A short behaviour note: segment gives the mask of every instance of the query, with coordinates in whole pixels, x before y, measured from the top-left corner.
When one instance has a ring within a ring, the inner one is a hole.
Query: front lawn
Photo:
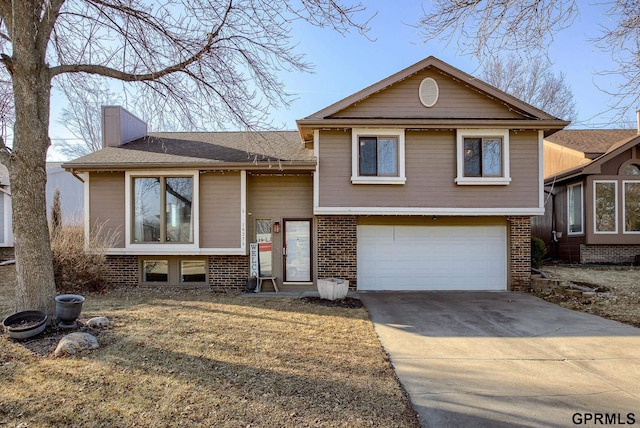
[[[114,323],[112,328],[100,334],[101,349],[72,357],[54,358],[49,349],[39,349],[2,337],[0,349],[0,426],[63,427],[156,427],[181,426],[226,427],[343,426],[418,427],[417,418],[382,349],[364,308],[328,307],[291,298],[250,298],[239,295],[216,294],[203,290],[181,291],[157,289],[122,289],[102,294],[86,294],[81,320],[94,316],[106,316]],[[11,266],[0,271],[0,314],[3,318],[11,313],[8,302],[12,301]]]

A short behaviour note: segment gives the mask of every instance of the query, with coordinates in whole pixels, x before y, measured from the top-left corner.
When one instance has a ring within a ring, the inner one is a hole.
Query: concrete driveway
[[[640,329],[586,314],[566,310],[528,294],[499,292],[371,292],[360,294],[399,378],[419,415],[423,427],[591,426],[640,425]]]

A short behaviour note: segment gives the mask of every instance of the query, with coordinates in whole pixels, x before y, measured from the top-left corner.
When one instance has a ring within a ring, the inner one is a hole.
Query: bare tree
[[[619,66],[614,70],[599,70],[603,74],[613,73],[624,79],[615,94],[616,98],[611,107],[618,110],[619,119],[640,103],[640,93],[637,89],[640,84],[640,3],[636,0],[623,0],[584,2],[573,0],[469,0],[465,1],[445,0],[435,0],[418,23],[425,40],[439,39],[457,43],[461,51],[481,59],[505,51],[514,51],[531,58],[545,56],[556,34],[572,25],[581,8],[607,7],[603,22],[610,22],[609,26],[595,27],[590,41],[604,51],[609,51]]]
[[[566,82],[564,73],[554,74],[549,63],[543,60],[538,60],[527,62],[516,55],[510,55],[506,59],[494,58],[483,64],[483,80],[507,93],[532,105],[537,108],[564,120],[576,120],[576,107],[571,89]]]
[[[45,192],[46,176],[45,159],[50,143],[49,133],[51,85],[64,85],[66,79],[83,74],[102,76],[134,84],[141,93],[153,99],[158,109],[171,105],[171,114],[196,124],[208,119],[221,125],[231,123],[253,129],[265,124],[265,112],[271,107],[288,103],[288,98],[275,74],[281,70],[308,70],[309,66],[294,50],[289,34],[291,20],[304,20],[314,25],[327,26],[341,32],[352,30],[367,32],[366,23],[358,23],[354,17],[365,9],[360,5],[343,5],[337,0],[165,0],[161,2],[138,0],[0,0],[0,57],[3,75],[11,80],[15,110],[13,149],[0,142],[0,161],[8,167],[11,179],[17,280],[15,305],[17,310],[38,309],[53,313],[55,288],[46,212]]]

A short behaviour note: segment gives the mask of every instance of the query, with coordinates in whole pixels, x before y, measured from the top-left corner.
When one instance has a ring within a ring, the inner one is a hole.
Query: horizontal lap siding
[[[480,118],[496,119],[505,118],[519,118],[523,117],[502,104],[493,100],[461,83],[433,70],[426,69],[379,92],[352,106],[340,111],[331,117],[342,117],[365,118],[375,117],[396,118]],[[419,85],[425,77],[431,77],[437,82],[439,89],[439,97],[437,102],[432,108],[427,108],[420,103],[419,96]]]
[[[239,172],[228,173],[205,173],[200,176],[200,248],[240,248],[241,244],[241,178]]]
[[[313,216],[313,180],[311,175],[289,176],[277,176],[265,175],[263,176],[250,176],[248,182],[248,208],[254,218],[268,218],[279,219],[284,217],[293,218],[308,218]]]
[[[456,135],[454,131],[406,132],[406,183],[402,185],[351,185],[351,133],[342,131],[322,131],[320,135],[320,165],[320,207],[367,207],[464,208],[535,208],[539,206],[538,145],[537,132],[510,133],[511,184],[507,186],[459,186],[454,181],[456,177]]]
[[[102,230],[105,236],[118,236],[114,243],[113,248],[124,248],[125,244],[125,239],[124,235],[125,227],[125,176],[124,172],[118,172],[114,173],[90,173],[89,178],[89,223],[93,229],[97,225],[102,225]]]

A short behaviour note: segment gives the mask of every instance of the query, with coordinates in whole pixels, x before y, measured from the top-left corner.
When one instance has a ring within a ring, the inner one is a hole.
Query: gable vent
[[[431,107],[435,105],[438,99],[439,94],[439,90],[437,82],[432,78],[428,77],[423,80],[422,81],[419,88],[419,97],[422,104],[426,107]]]

